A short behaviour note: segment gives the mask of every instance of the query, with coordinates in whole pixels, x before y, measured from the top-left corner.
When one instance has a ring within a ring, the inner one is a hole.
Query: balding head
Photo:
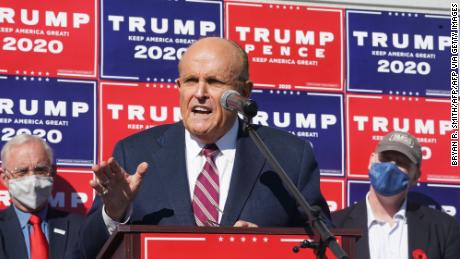
[[[249,80],[249,66],[248,57],[245,51],[235,42],[231,40],[226,39],[217,37],[207,37],[199,40],[190,45],[190,46],[184,54],[179,64],[178,69],[180,74],[182,70],[181,68],[183,60],[187,60],[188,56],[196,54],[196,52],[200,51],[204,51],[208,52],[213,51],[228,61],[230,66],[233,68],[232,73],[238,75],[238,80],[243,81],[243,82]]]

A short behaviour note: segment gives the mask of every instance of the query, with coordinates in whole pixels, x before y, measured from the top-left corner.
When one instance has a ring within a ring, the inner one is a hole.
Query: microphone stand
[[[321,218],[321,212],[319,207],[312,208],[309,203],[308,203],[276,159],[260,137],[250,122],[251,122],[253,116],[248,116],[243,113],[244,120],[243,129],[247,132],[258,148],[268,161],[273,170],[274,170],[281,179],[284,186],[291,195],[293,196],[297,203],[308,218],[308,222],[315,235],[320,237],[319,244],[313,244],[306,240],[301,243],[301,248],[313,248],[317,258],[323,258],[326,248],[329,247],[336,257],[342,259],[350,259],[347,254],[337,242],[336,238],[330,231],[324,222]],[[299,247],[295,246],[294,252],[298,252]]]

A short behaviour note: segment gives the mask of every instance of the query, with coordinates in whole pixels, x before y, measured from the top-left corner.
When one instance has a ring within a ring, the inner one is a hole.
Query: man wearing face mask
[[[1,151],[2,166],[0,170],[0,178],[3,185],[7,187],[11,197],[12,205],[6,209],[0,212],[0,258],[26,258],[37,259],[60,258],[80,258],[78,251],[78,233],[83,217],[79,215],[56,210],[48,206],[48,199],[52,190],[55,174],[53,166],[53,153],[48,144],[39,137],[23,134],[15,137],[5,144]]]
[[[420,144],[416,138],[405,132],[394,131],[386,135],[379,143],[374,153],[370,157],[369,167],[370,189],[364,200],[353,205],[332,215],[334,224],[339,228],[359,228],[363,230],[362,236],[356,244],[357,258],[396,258],[400,259],[413,258],[460,258],[460,227],[454,218],[442,212],[426,207],[421,206],[408,199],[409,187],[416,184],[421,174],[422,153]]]

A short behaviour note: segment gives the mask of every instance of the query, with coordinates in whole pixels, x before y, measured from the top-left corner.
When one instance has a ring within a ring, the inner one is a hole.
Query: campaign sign
[[[65,169],[58,168],[57,173],[54,180],[52,193],[48,200],[50,206],[60,210],[84,214],[89,210],[92,205],[95,196],[95,192],[89,184],[89,181],[93,179],[93,175],[92,171]],[[0,209],[5,209],[11,205],[11,198],[7,188],[4,185],[0,184]]]
[[[179,92],[176,85],[172,84],[154,83],[130,83],[102,82],[100,86],[99,94],[100,100],[99,105],[100,118],[99,131],[100,151],[99,156],[100,160],[105,160],[109,158],[116,143],[123,138],[143,130],[159,125],[176,122],[181,119],[179,104]]]
[[[69,0],[49,0],[45,1],[24,0],[20,1],[3,1],[0,5],[0,58],[0,73],[5,74],[82,78],[96,78],[97,47],[97,23],[96,18],[98,1],[94,0],[73,1]]]
[[[155,1],[147,0],[142,0],[134,2],[121,0],[102,0],[101,5],[101,77],[105,79],[117,79],[143,81],[172,82],[178,77],[177,68],[178,62],[189,45],[198,39],[207,36],[222,36],[222,1],[196,0]]]
[[[415,97],[384,95],[347,95],[347,113],[346,117],[347,125],[347,166],[350,177],[367,178],[368,167],[370,156],[383,136],[394,130],[404,131],[416,136],[422,147],[422,172],[421,181],[440,182],[460,182],[460,169],[450,166],[450,134],[452,130],[450,122],[450,103],[448,99],[432,99],[421,97]]]
[[[0,99],[0,117],[1,139],[0,146],[17,135],[26,133],[39,136],[48,142],[54,151],[54,156],[57,166],[91,166],[96,160],[96,114],[95,110],[96,96],[96,82],[88,81],[18,76],[0,76],[0,88],[2,92]]]
[[[433,184],[425,183],[417,183],[416,186],[412,186],[409,193],[409,199],[413,202],[436,209],[440,210],[456,218],[459,223],[460,221],[460,185]],[[367,181],[361,181],[349,180],[348,182],[347,205],[349,206],[364,199],[369,189],[370,183]]]
[[[347,91],[374,93],[431,96],[450,97],[450,48],[451,44],[450,35],[450,16],[388,11],[347,10],[347,44],[348,48],[347,55]]]
[[[324,90],[329,91],[339,91],[343,89],[343,28],[342,24],[343,9],[337,9],[286,4],[233,2],[229,1],[226,5],[226,37],[235,41],[248,52],[251,78],[255,82],[255,87],[264,88]]]
[[[280,90],[264,90],[258,89],[252,91],[252,98],[258,103],[259,109],[257,116],[253,118],[253,123],[268,126],[275,127],[289,132],[311,143],[320,168],[321,175],[340,176],[344,176],[344,158],[343,97],[341,94],[323,93],[312,93],[300,91]]]
[[[333,212],[345,208],[345,185],[343,179],[333,179],[329,178],[321,177],[320,184],[321,192],[325,198],[328,204],[330,211]]]

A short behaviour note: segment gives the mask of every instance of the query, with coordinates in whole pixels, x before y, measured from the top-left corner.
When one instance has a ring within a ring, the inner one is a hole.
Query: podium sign
[[[286,259],[295,258],[317,258],[313,250],[308,248],[300,249],[297,253],[293,251],[294,246],[299,246],[302,241],[306,239],[310,241],[314,240],[313,235],[306,234],[305,229],[299,228],[244,228],[222,227],[164,226],[121,225],[106,243],[97,258],[122,258],[161,259],[165,258],[172,259],[181,258],[195,259],[218,258],[222,259],[247,258],[282,258]],[[360,230],[355,230],[334,229],[334,233],[338,242],[353,259],[356,239],[360,237]],[[326,258],[335,258],[331,250],[326,249]]]

